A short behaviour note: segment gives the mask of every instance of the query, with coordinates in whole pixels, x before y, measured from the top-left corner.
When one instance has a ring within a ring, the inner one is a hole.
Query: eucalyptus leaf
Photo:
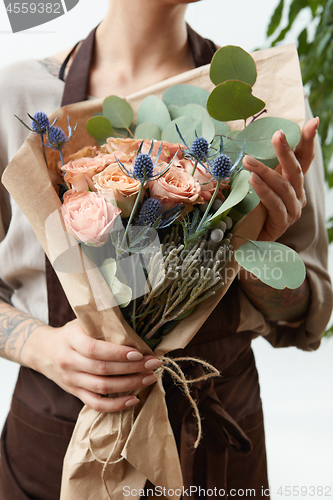
[[[113,127],[113,136],[115,137],[128,138],[130,134],[129,133],[128,129],[123,128],[119,128]]]
[[[251,55],[238,46],[233,46],[229,45],[221,48],[216,52],[212,60],[210,68],[210,78],[215,85],[218,85],[229,80],[238,80],[248,84],[252,87],[257,79],[257,71],[255,63]]]
[[[144,140],[145,139],[152,140],[150,139],[157,140],[157,141],[161,140],[161,131],[160,129],[155,123],[151,122],[143,122],[138,125],[135,132],[135,138]]]
[[[227,135],[230,133],[230,128],[228,124],[222,121],[217,120],[211,117],[212,120],[215,127],[215,133],[218,135],[226,136]]]
[[[245,120],[249,117],[258,113],[265,107],[265,103],[261,100],[253,96],[251,86],[239,81],[231,80],[220,84],[212,91],[208,99],[207,105],[207,109],[210,115],[214,118],[221,121],[229,121],[241,119]]]
[[[195,137],[195,129],[197,125],[190,117],[186,116],[182,116],[170,122],[165,128],[162,133],[162,141],[165,141],[177,144],[182,142],[177,132],[176,128],[176,124],[177,124],[183,136],[189,147],[190,147],[194,137]]]
[[[239,173],[234,181],[231,186],[231,190],[229,195],[226,199],[222,205],[208,221],[209,222],[217,221],[220,218],[234,206],[235,206],[243,200],[247,194],[249,190],[249,184],[250,172],[244,170]]]
[[[242,146],[245,139],[246,143],[246,153],[258,159],[262,159],[267,160],[276,158],[276,153],[272,144],[272,137],[276,131],[282,129],[286,135],[289,144],[292,149],[296,147],[301,137],[301,131],[299,125],[292,121],[283,118],[266,117],[255,120],[244,129],[238,133],[234,140],[238,147]]]
[[[228,215],[235,221],[239,221],[240,220],[246,215],[250,212],[259,204],[260,200],[260,199],[253,189],[252,191],[249,191],[249,192],[246,196],[237,206],[232,208]]]
[[[297,253],[290,248],[279,243],[263,241],[248,241],[235,252],[235,258],[242,267],[253,274],[263,282],[273,288],[282,290],[286,288],[295,289],[301,286],[305,278],[305,267],[303,261]]]
[[[206,107],[208,96],[209,98],[209,92],[202,88],[190,85],[184,84],[179,84],[181,85],[176,85],[169,88],[164,92],[162,98],[164,103],[168,106],[173,104],[179,106],[183,106],[191,103],[198,104],[202,106]]]
[[[202,128],[201,133],[200,135],[204,137],[209,143],[214,140],[215,132],[215,127],[213,122],[205,108],[202,112]]]
[[[132,122],[134,117],[134,113],[132,108],[129,103],[125,100],[117,96],[112,95],[106,98],[103,102],[103,113],[105,117],[109,119],[112,125],[117,128],[129,128]]]
[[[153,95],[152,95],[145,98],[142,102],[139,108],[136,120],[136,124],[137,126],[143,123],[152,122],[162,131],[171,120],[169,112],[167,107],[161,99]]]
[[[173,120],[182,116],[187,116],[191,118],[195,121],[201,120],[202,118],[202,113],[207,110],[206,109],[206,108],[200,105],[196,104],[188,104],[184,106],[180,106],[172,105],[168,106],[168,109],[172,119]]]
[[[97,141],[102,141],[109,137],[113,135],[113,129],[111,124],[109,120],[103,116],[94,116],[88,120],[87,125],[86,123],[86,128],[90,135],[92,135]]]

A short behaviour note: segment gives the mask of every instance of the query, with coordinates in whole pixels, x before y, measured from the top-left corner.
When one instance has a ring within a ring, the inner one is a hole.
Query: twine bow
[[[191,395],[190,390],[190,385],[196,382],[203,381],[219,376],[220,372],[212,365],[202,359],[193,357],[184,357],[172,358],[163,356],[159,358],[163,363],[155,372],[158,377],[162,377],[165,371],[170,374],[175,384],[179,385],[192,406],[197,421],[198,431],[197,438],[194,444],[195,449],[198,447],[202,437],[202,426],[201,419],[197,404]],[[89,449],[94,459],[103,465],[101,476],[104,486],[110,500],[112,500],[112,498],[105,479],[105,474],[107,466],[121,462],[125,458],[122,456],[112,461],[112,457],[120,441],[123,428],[123,410],[119,414],[119,422],[116,440],[106,460],[103,460],[97,457],[93,449],[92,435],[93,430],[100,420],[103,414],[102,412],[99,413],[91,426],[89,433]],[[183,371],[177,362],[188,361],[200,364],[209,371],[205,374],[194,379],[187,379]],[[130,429],[132,429],[134,422],[134,407],[127,411],[131,411],[131,424]]]

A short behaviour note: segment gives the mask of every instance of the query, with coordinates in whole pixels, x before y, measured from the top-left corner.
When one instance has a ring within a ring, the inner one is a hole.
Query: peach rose
[[[64,180],[69,184],[77,191],[82,191],[80,192],[88,191],[88,188],[95,191],[94,185],[92,180],[93,176],[102,171],[110,164],[116,162],[115,154],[99,154],[97,157],[91,158],[84,157],[71,161],[62,167],[62,169],[65,173]],[[120,151],[116,157],[120,160],[127,160],[127,155],[125,155]]]
[[[91,158],[95,158],[97,155],[97,147],[95,146],[86,146],[77,152],[73,154],[72,154],[65,158],[66,164],[70,161],[76,160],[85,157]]]
[[[149,182],[148,184],[151,196],[152,197],[160,200],[163,205],[163,212],[172,208],[180,203],[187,204],[203,203],[201,196],[201,188],[199,182],[195,179],[182,168],[172,166],[164,176],[154,181]],[[161,170],[167,166],[165,164],[160,167]]]
[[[64,203],[61,208],[61,212],[68,232],[76,237],[82,243],[95,246],[101,246],[109,239],[109,229],[111,229],[116,218],[121,212],[119,208],[108,202],[102,197],[93,192],[88,192],[78,193],[73,190],[68,190],[64,196]]]
[[[198,164],[194,174],[194,178],[200,183],[201,187],[201,194],[202,198],[206,201],[210,201],[210,200],[213,195],[215,191],[217,181],[213,178],[209,172],[200,164]],[[224,197],[221,191],[228,186],[228,182],[222,182],[219,192],[218,191],[217,199],[224,201]],[[194,166],[193,162],[187,162],[184,168],[188,173],[192,174]]]
[[[89,185],[90,189],[94,189],[93,186],[92,177],[97,173],[102,171],[108,164],[105,158],[98,156],[94,158],[89,158],[85,157],[71,161],[62,167],[62,169],[65,173],[64,180],[68,183],[78,191],[87,191]]]
[[[115,151],[122,152],[126,154],[134,153],[138,150],[140,145],[142,141],[140,140],[128,138],[120,138],[108,137],[106,148],[102,149],[103,151],[107,150],[109,153],[113,153]]]
[[[111,201],[115,200],[117,204],[122,210],[122,215],[124,218],[129,217],[136,199],[137,194],[140,189],[140,181],[134,179],[126,175],[121,169],[117,163],[114,163],[110,165],[103,171],[93,177],[94,187],[107,201]],[[132,170],[132,164],[124,161],[125,168]]]
[[[162,150],[161,154],[159,158],[159,163],[165,162],[169,164],[177,152],[177,159],[181,159],[185,156],[180,148],[182,146],[179,144],[175,144],[164,141],[154,141],[153,151],[152,152],[152,156],[156,158],[161,144],[163,142]],[[149,152],[151,145],[152,140],[145,140],[142,147],[142,153],[146,154]]]

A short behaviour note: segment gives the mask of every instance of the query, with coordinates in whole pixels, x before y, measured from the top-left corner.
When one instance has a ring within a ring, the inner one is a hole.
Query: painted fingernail
[[[280,139],[283,144],[286,145],[288,144],[286,136],[282,129],[280,129]]]
[[[320,122],[320,120],[318,116],[316,118],[316,123],[317,121],[316,126],[316,130],[318,130]]]
[[[133,406],[139,403],[140,401],[140,400],[136,398],[133,398],[129,400],[125,403],[126,408],[127,407],[128,408]]]
[[[155,358],[151,358],[153,359],[149,359],[145,364],[144,367],[149,370],[153,370],[161,366],[162,362],[159,359]]]
[[[254,158],[250,156],[246,155],[245,158],[244,158],[247,163],[253,167],[258,167],[259,165],[259,161],[258,161]]]
[[[149,385],[155,382],[156,382],[157,378],[158,377],[154,374],[150,374],[152,375],[146,376],[147,377],[143,378],[142,383],[144,385]]]
[[[262,182],[261,176],[260,178],[256,173],[252,172],[251,175],[252,180],[256,183],[259,184],[263,183]]]
[[[126,358],[130,361],[138,361],[142,360],[143,356],[140,352],[136,351],[131,351],[127,353]]]

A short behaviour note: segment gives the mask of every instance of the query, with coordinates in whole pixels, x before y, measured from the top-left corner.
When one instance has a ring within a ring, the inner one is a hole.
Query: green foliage
[[[314,40],[310,42],[307,27],[302,31],[298,38],[298,50],[304,84],[308,84],[310,91],[309,103],[314,114],[320,117],[319,133],[324,160],[325,172],[325,177],[329,187],[333,188],[333,171],[329,167],[333,153],[332,135],[333,103],[333,19],[333,0],[293,0],[290,5],[288,25],[282,29],[280,11],[283,7],[283,0],[282,0],[273,15],[267,32],[268,36],[278,33],[272,44],[273,45],[284,39],[298,17],[304,10],[310,8],[312,17],[317,24]]]
[[[241,119],[245,120],[250,117],[258,113],[265,107],[265,103],[261,100],[252,95],[252,89],[250,85],[241,81],[229,80],[218,85],[212,92],[209,97],[207,104],[208,111],[213,118],[222,121],[228,121]]]
[[[136,126],[146,122],[152,122],[162,131],[165,127],[171,120],[170,115],[168,109],[161,99],[157,97],[152,95],[145,98],[142,102],[139,108],[136,121]]]
[[[159,128],[155,123],[151,122],[144,122],[139,124],[136,128],[135,133],[135,138],[143,140],[144,139],[148,139],[161,140],[161,132]]]
[[[110,120],[111,125],[114,127],[127,129],[131,124],[134,117],[134,113],[132,107],[125,100],[120,98],[117,96],[108,96],[103,102],[103,115]]]
[[[190,85],[180,84],[182,85],[176,85],[171,87],[164,92],[162,98],[163,102],[168,106],[173,104],[179,106],[184,106],[187,104],[198,104],[204,107],[206,107],[207,100],[209,95],[208,91],[199,87],[194,86]]]
[[[275,242],[259,241],[248,241],[235,252],[235,258],[242,267],[256,276],[263,282],[269,286],[276,289],[285,289],[283,288],[295,289],[301,286],[305,278],[305,267],[303,262],[298,254],[288,247]]]
[[[255,63],[251,55],[239,47],[235,46],[226,46],[217,51],[212,59],[210,71],[210,78],[215,85],[218,85],[229,80],[237,80],[246,83],[252,87],[257,79],[257,71]]]
[[[239,145],[239,150],[243,145],[244,141],[246,141],[245,153],[251,155],[258,159],[272,159],[276,158],[276,153],[272,144],[272,137],[276,131],[282,129],[286,135],[289,144],[292,149],[296,147],[301,137],[301,133],[300,128],[297,123],[282,118],[268,117],[264,117],[253,122],[240,132],[233,139],[235,143]]]
[[[103,140],[107,137],[112,136],[113,132],[113,128],[110,122],[106,117],[102,116],[95,116],[88,120],[86,127],[89,133],[94,136],[98,140]]]
[[[250,173],[243,169],[235,179],[231,186],[231,191],[227,198],[221,206],[207,222],[210,223],[214,223],[223,217],[227,215],[231,208],[235,206],[243,200],[246,196],[249,190],[249,183]]]

